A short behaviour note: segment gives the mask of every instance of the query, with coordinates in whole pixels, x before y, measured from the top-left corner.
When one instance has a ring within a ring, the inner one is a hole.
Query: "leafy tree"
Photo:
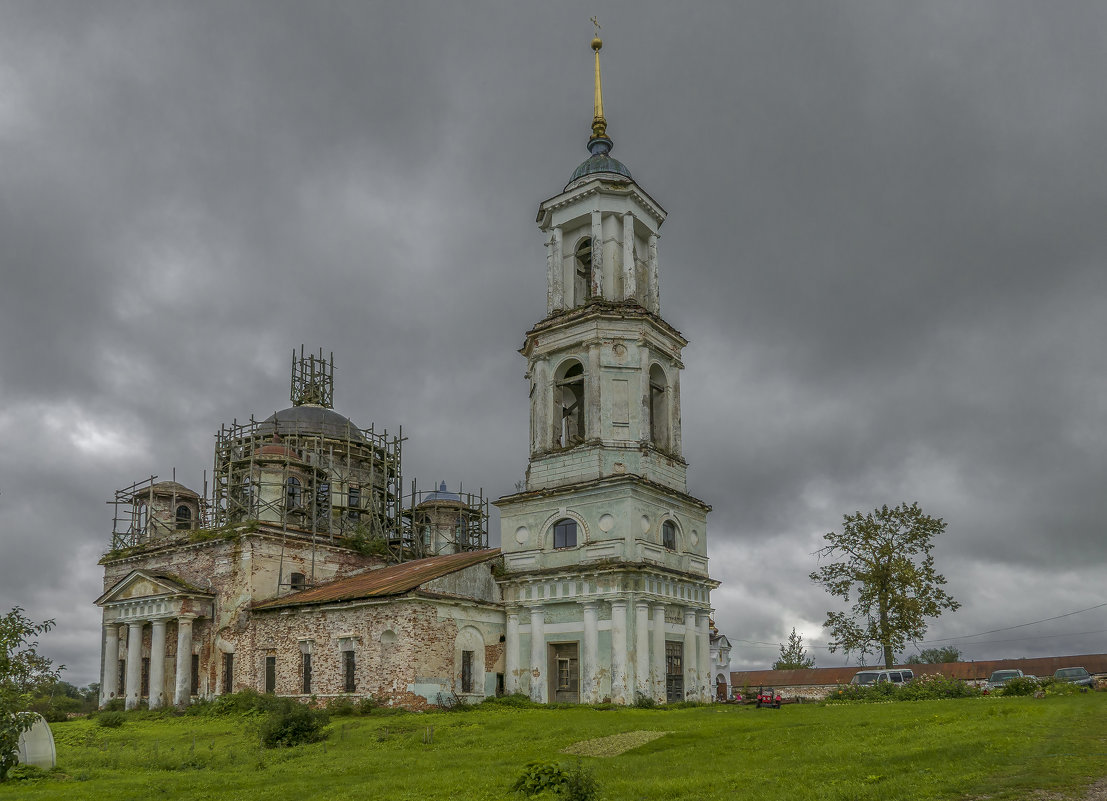
[[[868,514],[845,515],[841,533],[831,532],[823,537],[828,544],[816,552],[819,560],[837,558],[842,560],[823,565],[809,575],[812,580],[821,584],[830,594],[854,604],[848,612],[828,612],[824,627],[830,630],[833,640],[828,648],[833,652],[840,648],[847,654],[854,652],[864,655],[881,651],[887,667],[893,666],[895,652],[904,650],[907,641],[923,639],[927,619],[958,608],[961,604],[944,591],[945,578],[935,571],[931,552],[935,538],[945,531],[946,525],[942,519],[928,517],[915,502],[890,509],[885,505]]]
[[[809,657],[802,643],[802,635],[798,635],[793,626],[787,646],[780,644],[780,657],[772,666],[773,670],[803,669],[816,667],[814,659]]]
[[[51,660],[37,654],[37,637],[54,626],[54,621],[50,620],[37,624],[33,623],[24,616],[22,607],[15,607],[0,618],[0,782],[5,779],[9,770],[16,764],[20,734],[33,726],[35,715],[26,711],[36,690],[44,685],[56,682],[63,667],[53,668]]]
[[[961,661],[962,657],[960,649],[952,646],[945,646],[947,647],[924,649],[915,657],[914,662],[922,664],[940,664]]]

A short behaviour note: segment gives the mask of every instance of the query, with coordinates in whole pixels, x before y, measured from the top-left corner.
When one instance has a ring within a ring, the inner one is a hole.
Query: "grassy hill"
[[[333,717],[326,742],[286,749],[264,750],[258,744],[256,716],[142,718],[132,714],[120,728],[102,728],[92,718],[54,724],[59,769],[41,779],[0,784],[0,801],[73,798],[82,801],[185,799],[228,801],[307,799],[501,799],[513,797],[509,787],[529,761],[543,759],[572,764],[578,758],[562,751],[583,741],[611,738],[577,747],[599,782],[602,799],[787,799],[868,800],[1041,798],[1034,789],[1078,798],[1089,783],[1107,775],[1107,692],[1050,698],[984,698],[878,704],[786,706],[782,711],[728,706],[675,709],[539,709],[488,705],[466,711]]]

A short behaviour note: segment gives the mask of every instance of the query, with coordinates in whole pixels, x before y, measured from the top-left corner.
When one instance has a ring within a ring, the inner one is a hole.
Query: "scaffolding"
[[[156,474],[117,491],[109,504],[113,506],[112,541],[111,550],[118,550],[137,547],[153,541],[170,538],[213,525],[211,506],[205,497],[206,493],[198,494],[176,484],[174,469],[174,480],[158,485]],[[188,510],[187,516],[179,512],[182,507]]]
[[[248,422],[222,426],[216,437],[211,506],[217,527],[254,520],[333,541],[344,538],[387,541],[396,538],[402,529],[401,500],[401,458],[402,428],[399,436],[376,432],[373,427],[362,430],[350,424],[336,432],[311,421],[279,420],[256,421],[252,416]]]
[[[476,493],[466,492],[461,484],[456,492],[448,491],[444,482],[432,490],[419,490],[413,479],[407,507],[404,513],[405,521],[404,537],[402,541],[390,544],[390,551],[398,555],[400,560],[407,558],[416,559],[465,551],[481,550],[488,547],[488,535],[489,499],[483,495],[483,487]]]

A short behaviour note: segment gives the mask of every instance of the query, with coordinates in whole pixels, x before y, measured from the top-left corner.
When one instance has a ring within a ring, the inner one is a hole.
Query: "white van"
[[[914,678],[913,671],[906,669],[897,669],[893,670],[873,670],[859,671],[849,682],[854,685],[866,685],[887,682],[899,685],[909,682]]]

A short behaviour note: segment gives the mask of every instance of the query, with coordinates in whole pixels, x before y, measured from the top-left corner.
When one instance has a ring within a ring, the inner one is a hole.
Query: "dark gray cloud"
[[[153,472],[199,486],[219,424],[286,406],[288,352],[300,343],[336,351],[338,408],[360,424],[405,428],[407,474],[506,493],[525,471],[527,419],[521,336],[544,312],[544,256],[533,213],[583,158],[591,110],[590,7],[504,4],[196,3],[155,6],[78,2],[7,6],[0,34],[0,433],[0,605],[60,620],[46,644],[79,683],[93,680],[98,659],[98,555],[108,544],[111,492]],[[793,625],[818,644],[829,598],[807,580],[820,539],[847,512],[912,499],[950,523],[936,556],[964,609],[933,624],[932,638],[965,636],[1100,604],[1104,563],[1107,249],[1107,103],[1101,90],[1107,10],[1097,4],[839,2],[776,5],[601,3],[606,106],[617,154],[671,214],[661,242],[663,315],[691,339],[683,382],[684,443],[693,493],[713,504],[710,544],[718,624],[738,645],[735,666],[766,665]],[[958,643],[975,658],[1105,650],[1094,612]]]

